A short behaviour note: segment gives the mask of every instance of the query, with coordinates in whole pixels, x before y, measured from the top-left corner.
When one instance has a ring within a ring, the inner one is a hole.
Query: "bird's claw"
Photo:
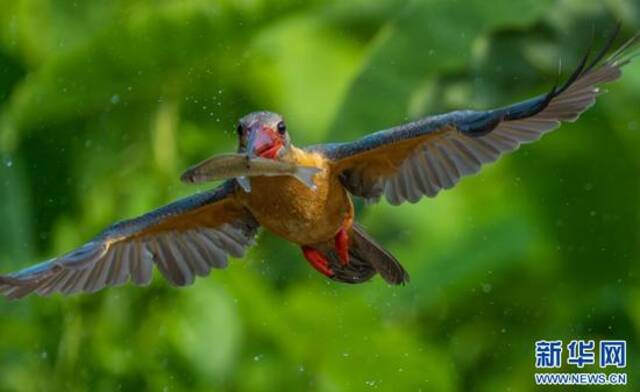
[[[348,265],[349,261],[349,237],[347,229],[343,226],[338,232],[335,237],[335,247],[340,263],[344,266]]]
[[[309,246],[303,246],[302,248],[303,254],[305,258],[315,270],[330,278],[333,278],[335,274],[329,265],[329,262],[325,256],[319,251]]]

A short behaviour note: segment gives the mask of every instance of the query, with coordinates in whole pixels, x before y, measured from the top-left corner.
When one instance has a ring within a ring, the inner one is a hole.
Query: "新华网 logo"
[[[593,340],[571,340],[566,345],[560,340],[540,340],[535,342],[535,368],[540,369],[559,369],[565,364],[582,370],[587,366],[597,366],[601,369],[612,368],[621,369],[627,366],[626,356],[627,349],[625,340],[602,340],[597,343]],[[549,373],[535,373],[535,380],[537,385],[627,385],[627,373],[606,373],[602,371],[589,373],[584,372],[564,373],[553,372]]]

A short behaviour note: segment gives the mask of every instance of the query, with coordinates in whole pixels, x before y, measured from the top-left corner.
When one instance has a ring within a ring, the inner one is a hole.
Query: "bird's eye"
[[[242,125],[243,124],[238,124],[237,127],[237,133],[240,137],[243,133],[244,129]]]
[[[277,125],[278,132],[282,135],[284,135],[286,131],[286,126],[284,122],[285,121],[279,121]]]

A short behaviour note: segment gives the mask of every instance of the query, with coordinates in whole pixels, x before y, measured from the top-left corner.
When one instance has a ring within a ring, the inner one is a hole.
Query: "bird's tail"
[[[409,275],[396,258],[375,241],[359,224],[354,223],[350,234],[351,240],[349,251],[349,263],[344,267],[333,250],[329,255],[330,265],[335,274],[333,279],[346,283],[361,283],[371,279],[377,272],[388,284],[399,285],[409,282]]]

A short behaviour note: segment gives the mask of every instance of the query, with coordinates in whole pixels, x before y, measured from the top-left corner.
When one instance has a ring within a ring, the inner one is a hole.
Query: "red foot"
[[[328,277],[331,278],[334,276],[334,272],[329,266],[329,262],[321,252],[311,247],[307,246],[303,246],[302,249],[304,257],[305,257],[314,269]]]
[[[348,234],[347,229],[343,226],[335,236],[335,247],[339,258],[342,265],[345,266],[349,263],[349,238]]]

